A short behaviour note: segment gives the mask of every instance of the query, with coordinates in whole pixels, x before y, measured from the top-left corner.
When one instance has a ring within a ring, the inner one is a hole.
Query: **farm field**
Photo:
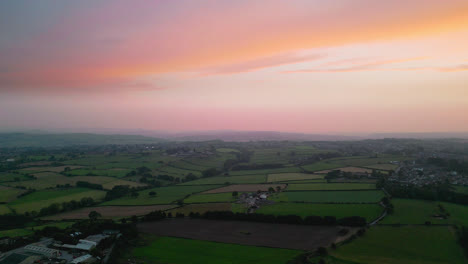
[[[195,193],[199,193],[207,190],[219,187],[215,185],[207,185],[205,186],[175,186],[155,188],[142,191],[138,192],[140,196],[134,197],[126,196],[118,199],[109,201],[102,203],[102,205],[145,205],[168,204],[172,203],[178,200],[183,199],[187,196]],[[153,191],[157,194],[153,197],[148,194]]]
[[[266,174],[285,173],[295,173],[303,171],[298,167],[285,167],[283,168],[272,169],[254,170],[247,170],[231,171],[228,173],[232,176],[251,175],[262,175]]]
[[[47,172],[58,172],[56,173],[62,172],[66,169],[64,168],[68,168],[72,170],[80,168],[82,168],[82,166],[60,166],[52,167],[46,166],[48,167],[31,167],[20,169],[19,172],[28,173]]]
[[[31,180],[31,178],[29,178],[22,174],[9,172],[0,172],[0,183],[11,182],[17,182],[25,180]]]
[[[315,226],[262,223],[254,222],[195,219],[182,219],[177,218],[163,220],[156,223],[152,222],[139,223],[137,227],[140,232],[162,236],[171,236],[188,238],[228,243],[233,243],[245,245],[262,246],[303,250],[312,250],[318,247],[330,245],[338,236],[339,227],[335,226]]]
[[[304,180],[308,180],[323,179],[323,175],[319,175],[300,173],[281,173],[277,174],[269,174],[267,180],[269,182],[278,182],[285,181]]]
[[[0,231],[0,238],[7,237],[11,237],[11,238],[15,237],[26,236],[34,233],[34,230],[40,230],[46,227],[55,227],[63,229],[73,225],[73,222],[61,222],[57,223],[54,223],[43,225],[29,227],[14,229],[8,230],[4,230]]]
[[[196,185],[217,184],[222,184],[229,183],[234,184],[255,183],[262,183],[266,182],[266,176],[264,175],[249,175],[245,176],[239,176],[221,177],[217,177],[203,178],[192,181],[186,182],[179,185]]]
[[[112,177],[100,176],[65,176],[57,173],[51,172],[40,172],[33,175],[38,178],[36,180],[32,180],[17,182],[13,182],[5,183],[5,185],[10,186],[21,186],[26,188],[42,190],[41,189],[53,188],[59,185],[64,185],[68,184],[74,186],[79,181],[83,181],[96,184],[101,184],[104,189],[111,189],[117,185],[128,185],[134,187],[144,186],[144,184],[139,183],[131,181],[123,180],[116,178]]]
[[[337,218],[341,218],[353,216],[360,216],[366,218],[367,222],[370,222],[380,216],[383,212],[383,208],[376,204],[317,204],[295,203],[274,203],[276,204],[263,206],[256,210],[256,213],[278,215],[297,215],[304,218],[308,216],[334,216]]]
[[[453,186],[453,187],[455,191],[455,192],[460,193],[468,194],[468,186]]]
[[[332,170],[326,170],[318,171],[315,173],[324,174],[325,174],[334,170],[339,170],[344,172],[359,173],[368,173],[368,174],[372,173],[372,169],[369,169],[357,167],[339,167],[341,168],[336,168]]]
[[[42,220],[61,220],[88,219],[90,211],[96,211],[101,214],[103,219],[112,219],[119,218],[130,217],[134,215],[139,216],[147,214],[151,212],[160,210],[162,211],[170,209],[176,207],[176,205],[153,205],[151,206],[107,206],[89,207],[67,212],[51,216],[43,217]]]
[[[7,203],[16,199],[18,195],[25,192],[25,190],[13,188],[2,186],[0,186],[0,203]]]
[[[176,208],[168,210],[167,212],[171,212],[173,216],[177,213],[181,213],[187,216],[192,212],[194,213],[198,213],[202,214],[208,211],[230,211],[234,208],[234,204],[228,203],[207,203],[205,204],[188,204],[181,207]]]
[[[394,213],[384,218],[380,223],[383,224],[423,224],[427,221],[436,224],[445,224],[468,225],[468,206],[461,205],[443,202],[439,202],[407,199],[392,199],[391,201],[394,206]],[[449,215],[447,219],[442,219],[434,216],[444,213],[439,206],[440,204]]]
[[[283,189],[287,186],[284,184],[245,184],[241,185],[231,185],[209,190],[202,193],[203,194],[221,193],[225,193],[227,192],[231,193],[235,191],[240,192],[256,192],[259,190],[264,191],[268,191],[269,188],[272,188],[276,190],[277,186]]]
[[[380,164],[366,165],[365,167],[367,168],[379,170],[395,170],[398,166],[398,165],[387,163],[383,163],[385,164]]]
[[[297,255],[302,251],[283,249],[278,249],[250,246],[196,240],[170,237],[145,237],[147,244],[133,249],[122,258],[122,263],[127,259],[135,258],[141,261],[155,263],[159,263],[184,264],[188,263],[197,264],[243,264],[247,263],[266,264],[283,264]]]
[[[96,201],[103,199],[105,195],[104,191],[93,190],[84,188],[69,188],[71,189],[66,189],[46,190],[38,191],[24,196],[14,201],[9,204],[11,208],[16,210],[19,213],[30,212],[35,211],[39,212],[43,208],[48,206],[54,203],[58,203],[67,202],[74,200],[78,201],[83,198],[87,197],[91,197]]]
[[[290,183],[288,186],[287,190],[290,191],[296,191],[311,190],[309,191],[318,190],[359,190],[376,189],[376,188],[375,184],[349,183],[311,183],[301,184]]]
[[[297,202],[320,203],[376,203],[380,201],[384,196],[384,192],[377,190],[371,190],[369,191],[305,191],[283,192],[270,196],[269,199],[279,202]]]
[[[314,172],[332,169],[338,168],[343,166],[339,164],[332,163],[325,161],[320,161],[322,162],[317,162],[315,163],[302,166],[301,167],[305,170],[309,172]]]
[[[228,192],[230,193],[220,193],[200,194],[192,195],[185,199],[184,198],[184,203],[201,203],[222,202],[232,202],[236,200],[236,198],[232,196],[232,193]]]
[[[6,214],[11,213],[10,207],[9,209],[8,206],[3,204],[0,204],[0,215],[2,215]]]
[[[454,231],[449,227],[441,226],[418,226],[396,227],[387,227],[377,226],[369,229],[363,237],[358,238],[351,243],[339,246],[337,250],[331,252],[331,255],[339,259],[367,264],[375,263],[396,264],[425,264],[446,263],[457,264],[468,263],[461,248],[457,243]]]

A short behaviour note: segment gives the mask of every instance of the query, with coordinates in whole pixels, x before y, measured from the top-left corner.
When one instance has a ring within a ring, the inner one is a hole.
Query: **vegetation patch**
[[[305,191],[283,192],[268,197],[272,200],[280,202],[293,202],[326,203],[377,203],[384,197],[384,193],[382,191],[374,190],[368,191]]]
[[[323,179],[323,175],[319,175],[300,173],[280,173],[278,174],[269,174],[268,177],[267,181],[270,182],[293,181],[298,180],[306,180],[319,179]]]
[[[263,191],[267,191],[271,188],[276,191],[277,191],[278,186],[282,191],[286,186],[285,184],[243,184],[239,185],[231,185],[222,187],[215,189],[213,189],[203,192],[203,194],[222,193],[227,193],[227,192],[231,193],[236,191],[237,192],[257,192],[258,190]]]
[[[230,202],[235,201],[236,197],[233,196],[232,193],[212,193],[210,194],[198,194],[190,196],[186,199],[185,198],[184,203],[201,203],[220,202]]]
[[[376,189],[376,188],[375,184],[371,184],[351,183],[315,183],[301,184],[289,183],[288,186],[287,190],[290,191],[317,190],[359,190],[372,189]]]

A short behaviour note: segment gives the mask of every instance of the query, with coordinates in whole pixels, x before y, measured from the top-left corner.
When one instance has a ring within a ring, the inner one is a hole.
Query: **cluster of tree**
[[[246,163],[250,162],[251,156],[252,156],[254,152],[253,151],[249,151],[245,149],[241,149],[240,151],[236,153],[236,159],[229,159],[225,161],[223,167],[224,171],[228,171],[233,167],[240,163]]]
[[[101,184],[97,184],[91,183],[84,181],[77,181],[76,184],[77,187],[90,188],[90,189],[103,190],[103,186]]]
[[[250,164],[236,165],[231,168],[232,171],[247,170],[254,170],[269,169],[273,169],[282,168],[285,166],[282,164],[276,163],[272,163],[270,164]]]
[[[451,171],[455,171],[459,173],[468,173],[468,162],[462,162],[455,159],[447,159],[431,157],[427,158],[426,162],[427,164],[445,168],[446,170]]]
[[[60,204],[56,203],[52,204],[47,207],[41,209],[38,213],[34,211],[30,213],[25,213],[25,215],[34,217],[37,216],[42,216],[51,215],[59,213],[73,210],[94,205],[95,203],[94,199],[90,197],[85,197],[78,201],[73,200],[68,202],[64,202]]]
[[[414,185],[403,185],[398,183],[386,181],[385,178],[381,178],[377,183],[377,188],[384,188],[391,196],[399,198],[418,199],[438,201],[442,201],[466,205],[468,205],[468,195],[466,194],[454,192],[451,185],[447,183],[442,183],[427,185],[422,187]]]
[[[202,177],[204,178],[213,177],[221,174],[222,172],[215,168],[209,168],[211,169],[207,169],[203,171],[202,172]]]
[[[325,177],[324,178],[328,180],[338,178],[341,176],[341,170],[333,170],[329,172],[325,175]]]
[[[120,198],[130,194],[134,197],[138,196],[138,191],[145,189],[145,187],[131,187],[127,185],[117,185],[107,192],[105,198],[106,201]]]
[[[28,189],[27,191],[22,193],[17,196],[17,198],[20,198],[35,192],[37,190],[35,189]]]
[[[153,171],[149,168],[144,166],[140,167],[139,166],[136,170],[132,170],[132,171],[126,174],[126,176],[130,177],[131,176],[137,176],[152,177],[151,171]]]
[[[32,217],[24,215],[14,214],[9,214],[5,215],[0,215],[0,228],[1,230],[12,229],[18,228],[23,226],[27,223],[33,220]]]

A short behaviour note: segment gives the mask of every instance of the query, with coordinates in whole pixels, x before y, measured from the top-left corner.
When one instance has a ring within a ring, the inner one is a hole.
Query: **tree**
[[[268,192],[270,193],[274,193],[275,191],[273,187],[269,187]]]
[[[281,186],[277,186],[276,189],[277,192],[280,192],[281,190]]]
[[[150,193],[149,191],[149,196],[153,197],[156,196],[156,192],[155,191],[151,191]]]
[[[131,197],[133,198],[137,198],[139,195],[139,193],[135,191],[131,192]]]
[[[99,217],[103,217],[102,216],[99,212],[95,211],[91,211],[88,216],[92,221],[94,221],[98,219]]]
[[[232,194],[233,197],[237,197],[238,196],[238,192],[237,191],[233,191]]]

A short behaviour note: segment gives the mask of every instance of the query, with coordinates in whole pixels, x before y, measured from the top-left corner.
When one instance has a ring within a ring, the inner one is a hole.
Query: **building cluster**
[[[99,257],[95,257],[91,254],[93,249],[97,247],[101,241],[113,235],[121,236],[118,231],[111,230],[107,230],[102,233],[95,235],[91,235],[78,241],[75,245],[62,243],[51,238],[44,238],[37,242],[0,254],[0,264],[31,264],[35,263],[50,264],[83,264],[102,263],[102,261]],[[71,237],[82,235],[77,233],[70,234]],[[109,248],[106,253],[110,254]]]

